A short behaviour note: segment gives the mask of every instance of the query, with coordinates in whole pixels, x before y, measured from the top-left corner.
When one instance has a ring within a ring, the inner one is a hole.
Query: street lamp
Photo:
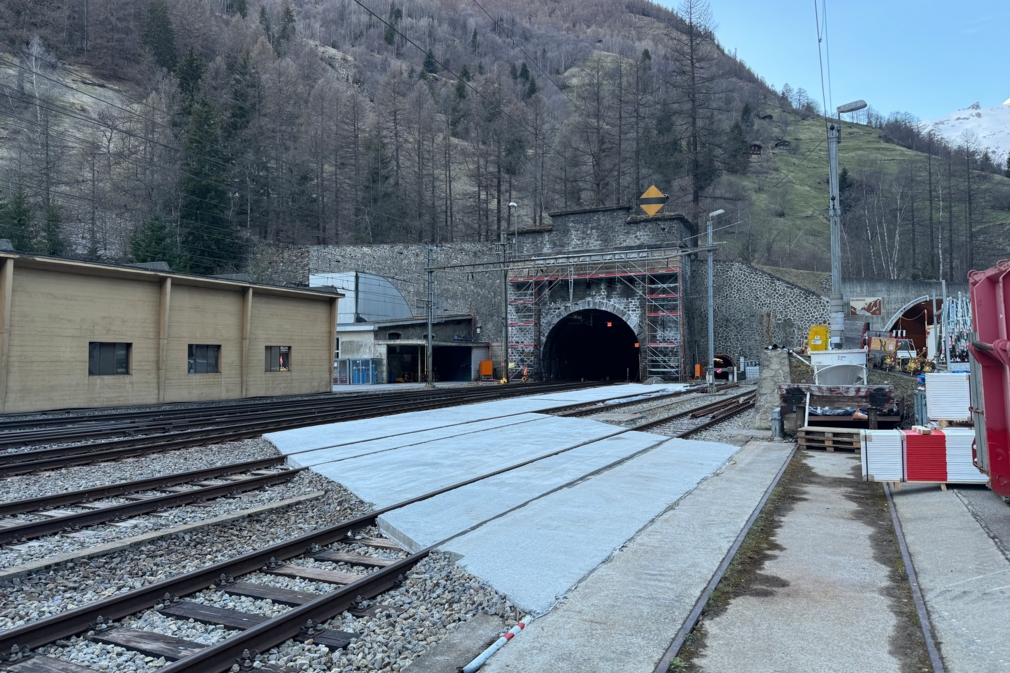
[[[830,200],[829,205],[831,272],[831,294],[829,302],[830,342],[832,348],[841,348],[843,339],[845,314],[841,283],[841,268],[840,203],[838,169],[838,147],[841,137],[841,114],[859,111],[868,106],[862,99],[837,107],[838,122],[830,124],[828,130]]]
[[[708,364],[706,375],[709,393],[715,393],[715,385],[714,322],[713,283],[714,266],[713,259],[713,219],[725,213],[723,208],[709,213],[707,224],[707,243],[708,247],[707,272],[707,310],[708,332]]]

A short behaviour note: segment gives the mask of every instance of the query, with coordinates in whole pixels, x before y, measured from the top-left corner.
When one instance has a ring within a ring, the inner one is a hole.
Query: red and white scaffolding
[[[644,379],[656,377],[669,381],[681,380],[685,374],[682,265],[683,255],[698,251],[677,246],[657,246],[643,249],[593,251],[536,257],[508,262],[509,279],[508,292],[509,359],[514,376],[525,368],[531,376],[539,378],[543,371],[541,355],[547,335],[542,333],[541,320],[544,309],[555,309],[566,301],[575,310],[576,281],[612,280],[632,290],[637,302],[639,314],[638,337],[644,343],[641,374]]]

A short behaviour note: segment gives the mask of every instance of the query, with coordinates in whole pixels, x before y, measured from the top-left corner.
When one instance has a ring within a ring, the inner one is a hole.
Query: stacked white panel
[[[947,428],[943,430],[946,439],[947,481],[961,483],[987,483],[988,477],[977,469],[972,462],[972,444],[975,438],[974,430],[969,428]]]
[[[862,473],[864,481],[878,481],[899,482],[903,480],[903,434],[898,430],[861,430],[861,453]]]
[[[966,421],[971,420],[970,409],[970,400],[969,377],[968,373],[932,373],[925,375],[926,385],[927,413],[929,418],[935,420]]]

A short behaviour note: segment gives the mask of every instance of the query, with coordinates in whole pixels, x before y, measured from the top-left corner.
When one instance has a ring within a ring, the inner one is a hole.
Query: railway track
[[[293,478],[302,469],[284,467],[284,457],[275,457],[174,474],[35,498],[0,503],[0,545],[25,542],[32,539],[65,532],[197,502],[232,496],[285,482]],[[56,509],[72,505],[75,512]],[[109,498],[126,502],[108,502]]]
[[[0,632],[0,670],[15,673],[94,673],[94,669],[32,652],[41,647],[87,632],[89,639],[170,661],[160,670],[164,673],[210,673],[257,670],[274,673],[290,670],[267,662],[259,654],[294,638],[337,650],[345,648],[359,635],[325,627],[325,623],[346,611],[359,616],[367,613],[361,603],[397,586],[412,568],[442,542],[410,555],[391,541],[376,537],[377,519],[385,513],[541,460],[543,456],[485,474],[308,534],[231,559],[5,631]],[[685,437],[726,420],[753,405],[754,393],[748,392],[683,411],[675,411],[628,428],[621,432],[661,427],[669,431],[670,423],[688,418],[691,427],[676,427],[676,436]],[[133,628],[119,620],[153,610],[163,616],[218,626],[230,631],[225,640],[209,645]],[[228,595],[270,600],[289,609],[273,617],[215,606]],[[320,594],[281,588],[269,584],[269,576],[304,578],[333,588]],[[51,504],[63,499],[88,497],[84,491],[35,500]],[[8,513],[32,506],[26,501],[8,506]],[[122,492],[139,487],[136,483],[112,486]],[[183,473],[162,479],[184,479]]]
[[[303,417],[307,415],[341,413],[353,415],[375,410],[381,413],[399,409],[409,410],[435,408],[440,404],[449,405],[592,387],[598,383],[536,383],[380,393],[365,393],[354,395],[321,395],[308,398],[263,399],[180,407],[146,407],[138,410],[106,412],[92,409],[52,416],[43,415],[29,419],[0,420],[0,450],[35,444],[81,441],[119,436],[133,436],[223,425],[263,418],[264,414],[277,419]]]
[[[153,423],[138,436],[98,440],[87,426],[63,428],[63,441],[80,442],[52,448],[0,453],[0,476],[9,476],[169,451],[196,446],[240,440],[259,436],[266,432],[382,416],[387,414],[426,410],[461,404],[577,389],[591,384],[572,384],[532,384],[451,391],[449,395],[438,394],[403,398],[389,394],[376,395],[368,394],[347,403],[309,407],[284,408],[277,413],[261,410],[238,419],[230,418],[214,425],[175,430]],[[24,431],[36,443],[42,435],[32,431]],[[104,428],[97,431],[104,435],[112,430]],[[10,441],[20,444],[22,440],[12,437]]]

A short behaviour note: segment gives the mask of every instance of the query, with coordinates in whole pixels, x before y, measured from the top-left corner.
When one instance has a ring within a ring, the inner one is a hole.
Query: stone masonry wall
[[[737,358],[743,356],[749,359],[757,359],[764,348],[773,343],[781,346],[796,347],[802,346],[811,325],[828,323],[828,302],[826,298],[740,262],[716,262],[715,264],[714,293],[714,317],[715,351]],[[707,319],[706,315],[707,269],[702,254],[694,262],[689,304],[695,327],[692,334],[696,347],[696,362],[703,362],[707,356]]]

